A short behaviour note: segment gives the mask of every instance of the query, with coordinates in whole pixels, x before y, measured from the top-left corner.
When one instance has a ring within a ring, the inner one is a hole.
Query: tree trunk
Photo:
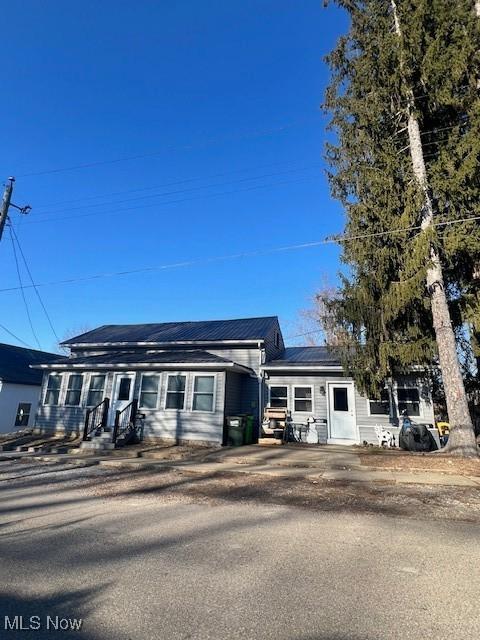
[[[478,456],[472,420],[471,420],[465,388],[458,357],[456,340],[452,325],[445,289],[440,258],[434,247],[430,247],[430,263],[427,270],[426,283],[431,300],[431,310],[443,382],[450,425],[450,436],[447,446],[442,450],[447,453],[467,457]],[[408,107],[407,105],[409,143],[413,172],[424,198],[421,227],[425,231],[433,225],[433,206],[428,183],[419,125],[414,109],[415,105],[413,91],[407,85]],[[395,29],[402,48],[402,34],[395,0],[391,0]],[[480,0],[476,0],[476,5],[480,5]]]

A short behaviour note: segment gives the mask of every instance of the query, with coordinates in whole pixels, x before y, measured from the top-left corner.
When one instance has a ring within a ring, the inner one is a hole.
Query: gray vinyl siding
[[[265,404],[269,404],[269,392],[268,387],[273,386],[288,386],[288,408],[291,412],[293,422],[306,424],[308,417],[312,416],[319,420],[327,418],[327,403],[326,396],[321,394],[320,388],[326,386],[326,375],[321,373],[317,374],[309,372],[308,374],[294,373],[286,373],[280,374],[271,373],[267,382],[266,380],[265,400]],[[294,412],[294,386],[309,386],[313,387],[313,403],[312,412]]]
[[[144,427],[144,439],[168,439],[176,442],[181,441],[206,442],[218,445],[222,444],[223,436],[225,389],[225,372],[200,371],[190,372],[185,371],[169,372],[161,373],[161,379],[159,404],[157,409],[139,409],[145,414]],[[216,375],[216,381],[214,403],[214,412],[208,412],[192,411],[194,375]],[[176,373],[187,376],[185,402],[185,410],[165,410],[165,406],[168,375]],[[137,375],[137,394],[140,386],[140,375]]]
[[[225,378],[225,416],[231,416],[242,413],[243,406],[242,401],[242,383],[243,377],[241,374],[234,372],[227,372]]]
[[[205,348],[208,352],[234,362],[243,366],[250,368],[258,374],[260,369],[261,349],[253,346],[239,347],[234,347],[228,346],[222,347],[217,345],[213,348],[207,347]]]
[[[225,373],[221,371],[156,371],[148,370],[148,374],[156,374],[161,375],[157,409],[139,409],[145,414],[144,427],[144,438],[149,439],[165,439],[179,441],[194,441],[221,444],[223,436],[225,385]],[[41,403],[36,416],[36,429],[42,432],[78,435],[82,434],[87,410],[85,404],[88,391],[89,372],[82,372],[84,376],[81,405],[77,407],[69,407],[64,405],[66,388],[68,377],[71,372],[62,372],[62,384],[59,399],[59,405],[43,405],[48,375],[44,376],[42,387]],[[213,412],[192,411],[194,375],[214,375],[216,380]],[[177,373],[187,376],[184,410],[165,410],[165,406],[168,375]],[[111,398],[114,372],[107,373],[104,397]],[[137,371],[134,384],[134,398],[139,398],[142,372]]]
[[[313,416],[318,420],[328,420],[328,394],[327,383],[338,382],[352,382],[351,378],[336,374],[304,372],[281,372],[275,373],[270,370],[268,379],[265,384],[265,407],[269,402],[268,386],[288,386],[288,408],[291,412],[292,422],[305,424],[309,416]],[[382,426],[392,431],[397,437],[398,442],[399,421],[396,415],[370,415],[368,399],[354,388],[356,422],[359,432],[359,442],[367,441],[376,444],[378,440],[375,432],[375,426]],[[421,416],[413,418],[418,422],[434,424],[433,408],[429,388],[423,384],[421,380],[414,376],[400,377],[396,381],[396,387],[416,387],[420,388],[421,404]],[[313,408],[311,413],[294,412],[294,386],[313,386]],[[325,387],[325,395],[320,392],[321,387]]]
[[[43,433],[64,433],[67,435],[79,435],[83,433],[87,408],[86,404],[90,375],[96,375],[104,372],[106,376],[104,393],[104,397],[111,397],[113,378],[113,373],[107,372],[62,371],[52,373],[60,373],[62,380],[58,405],[45,405],[44,401],[48,377],[51,372],[46,372],[43,378],[40,399],[35,421],[35,429]],[[64,405],[68,378],[71,373],[81,373],[83,376],[83,383],[81,401],[81,405],[74,407]]]
[[[277,359],[283,351],[285,347],[283,338],[280,327],[278,321],[274,323],[274,324],[265,340],[265,345],[264,343],[266,361],[269,361]],[[275,334],[278,334],[279,340],[279,345],[275,347]]]

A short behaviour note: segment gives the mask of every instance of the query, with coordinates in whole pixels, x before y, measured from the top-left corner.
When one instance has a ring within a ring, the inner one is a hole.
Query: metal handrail
[[[115,444],[118,438],[127,433],[135,427],[135,423],[138,406],[138,400],[134,399],[124,409],[115,411],[115,416],[114,429],[112,438],[112,442]]]
[[[104,428],[107,426],[107,422],[110,403],[110,399],[106,397],[98,404],[95,407],[87,409],[85,420],[83,435],[83,442],[89,439],[90,434],[100,428]]]

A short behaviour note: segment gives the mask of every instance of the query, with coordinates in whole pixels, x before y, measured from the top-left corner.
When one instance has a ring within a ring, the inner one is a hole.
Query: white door
[[[135,379],[135,373],[118,373],[114,375],[112,394],[112,398],[110,408],[110,425],[114,425],[115,415],[117,410],[121,411],[133,400]]]
[[[353,383],[348,382],[346,383],[328,383],[329,394],[328,398],[329,402],[330,439],[341,440],[357,441],[357,432],[354,405],[354,387]]]

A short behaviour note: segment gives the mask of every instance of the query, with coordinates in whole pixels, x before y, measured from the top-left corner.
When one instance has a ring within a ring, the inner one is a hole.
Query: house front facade
[[[142,416],[143,437],[148,440],[224,444],[226,417],[242,414],[253,415],[259,433],[265,407],[286,408],[295,424],[305,424],[315,418],[321,441],[341,442],[355,444],[363,441],[376,442],[375,425],[389,425],[394,431],[398,425],[398,416],[404,407],[415,420],[434,424],[429,386],[413,376],[401,378],[378,399],[366,399],[358,393],[352,380],[346,377],[340,364],[325,347],[304,347],[286,348],[277,317],[263,317],[231,320],[133,325],[107,325],[76,337],[64,343],[71,351],[71,356],[36,365],[44,372],[41,401],[36,419],[37,431],[81,435],[88,415],[102,405],[103,425],[111,426],[134,405]]]

